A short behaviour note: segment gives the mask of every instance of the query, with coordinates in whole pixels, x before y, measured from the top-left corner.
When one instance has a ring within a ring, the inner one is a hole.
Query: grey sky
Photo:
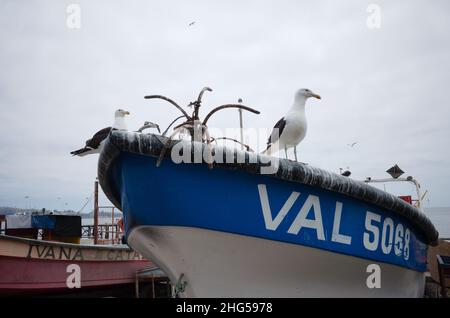
[[[69,152],[79,147],[96,131],[112,123],[114,110],[120,107],[131,111],[130,128],[136,129],[146,120],[157,122],[164,128],[178,113],[162,102],[144,100],[142,96],[152,93],[168,95],[184,105],[193,100],[203,86],[211,86],[215,91],[205,97],[205,108],[243,98],[245,104],[261,110],[261,116],[245,115],[246,127],[271,127],[289,107],[296,89],[307,86],[323,96],[322,101],[310,101],[307,107],[308,135],[299,148],[300,160],[336,172],[349,166],[355,178],[385,176],[384,171],[394,163],[421,181],[424,189],[429,189],[429,204],[433,206],[450,206],[450,158],[450,114],[447,87],[450,81],[450,3],[446,1],[373,1],[135,1],[14,1],[0,0],[0,135],[0,205],[60,208],[64,206],[78,210],[92,191],[97,157],[71,158]],[[66,6],[77,2],[81,7],[81,29],[66,28]],[[381,29],[369,29],[366,24],[368,3],[377,3],[381,8]],[[230,110],[212,120],[209,126],[230,127],[238,125],[236,113]],[[352,149],[346,145],[355,141],[359,143]]]

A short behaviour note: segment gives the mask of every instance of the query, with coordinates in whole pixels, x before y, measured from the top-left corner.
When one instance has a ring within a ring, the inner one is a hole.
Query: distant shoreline
[[[43,209],[26,209],[11,207],[0,207],[0,215],[28,214],[39,214],[43,213]],[[89,219],[94,217],[93,211],[86,213],[79,213],[72,210],[58,211],[60,210],[45,210],[46,215],[51,213],[57,215],[77,215],[81,216],[84,220],[85,218]],[[99,217],[102,218],[111,217],[111,212],[99,211]],[[114,213],[115,217],[122,217],[122,212],[116,209]]]

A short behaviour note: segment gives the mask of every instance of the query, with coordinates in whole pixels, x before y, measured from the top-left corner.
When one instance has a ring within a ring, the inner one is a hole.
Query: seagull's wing
[[[107,138],[112,128],[113,127],[108,127],[101,130],[94,134],[94,135],[91,139],[86,142],[86,147],[88,147],[94,149],[98,148],[98,147],[103,140]]]
[[[268,146],[276,142],[282,134],[286,125],[286,121],[284,117],[283,117],[276,123],[272,132],[268,140],[267,144]],[[277,130],[278,128],[278,132]]]
[[[92,140],[92,138],[91,138],[87,140],[86,140],[85,145],[87,148],[88,146]]]

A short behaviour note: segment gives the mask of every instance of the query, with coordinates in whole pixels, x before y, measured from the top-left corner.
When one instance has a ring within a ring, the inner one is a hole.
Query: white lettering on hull
[[[313,195],[308,195],[308,196],[288,230],[287,233],[295,235],[298,235],[302,228],[307,228],[314,229],[316,232],[318,240],[326,240],[322,217],[322,212],[320,204],[320,197]],[[266,230],[276,231],[291,209],[300,195],[300,193],[293,191],[281,209],[273,219],[268,196],[266,184],[259,184],[258,189]],[[351,237],[340,233],[339,234],[342,211],[342,203],[337,201],[336,207],[331,241],[346,244],[351,244]],[[314,217],[313,219],[307,218],[311,210],[313,211]]]
[[[387,255],[393,254],[398,257],[402,257],[406,260],[409,260],[411,234],[409,229],[402,224],[392,219],[370,211],[366,211],[364,225],[362,236],[362,241],[357,242],[370,252],[378,252]],[[352,235],[341,233],[341,222],[343,214],[343,202],[336,201],[331,238],[327,238],[324,229],[323,215],[319,196],[309,194],[300,208],[292,223],[286,232],[293,235],[298,235],[304,228],[315,230],[317,240],[322,241],[329,239],[333,242],[346,245],[352,245]],[[272,212],[270,205],[266,184],[258,184],[258,191],[266,230],[277,231],[280,225],[286,217],[291,211],[297,200],[301,195],[299,192],[293,191],[274,218]],[[313,218],[308,218],[309,214],[313,214]]]

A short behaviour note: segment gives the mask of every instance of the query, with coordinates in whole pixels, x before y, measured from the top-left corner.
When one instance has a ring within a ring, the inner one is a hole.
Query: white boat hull
[[[153,261],[165,271],[175,284],[183,273],[183,281],[187,281],[182,297],[422,297],[424,290],[424,273],[399,266],[295,244],[191,227],[167,226],[137,226],[128,234],[128,244],[134,249]],[[371,264],[379,264],[381,288],[368,288],[367,281],[370,274],[366,268]]]

